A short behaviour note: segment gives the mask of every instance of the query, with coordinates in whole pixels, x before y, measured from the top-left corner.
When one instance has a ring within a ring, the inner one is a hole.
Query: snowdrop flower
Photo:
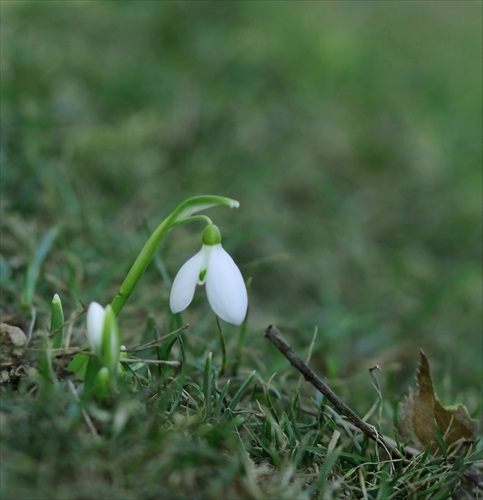
[[[112,371],[116,369],[119,361],[120,353],[120,333],[115,315],[110,305],[104,308],[98,302],[91,302],[88,308],[87,315],[87,338],[92,351],[100,358],[104,365]]]
[[[170,307],[173,313],[177,313],[186,309],[192,301],[197,283],[201,285],[205,284],[209,304],[218,317],[235,325],[241,325],[246,315],[248,303],[247,293],[244,281],[240,271],[231,257],[222,247],[220,231],[215,225],[210,224],[205,228],[202,238],[203,244],[201,250],[184,264],[176,275],[172,286],[170,298]]]

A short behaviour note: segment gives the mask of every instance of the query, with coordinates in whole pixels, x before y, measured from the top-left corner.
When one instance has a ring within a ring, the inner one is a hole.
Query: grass
[[[301,358],[307,357],[316,327],[310,365],[361,417],[373,408],[368,421],[394,439],[398,405],[412,383],[420,348],[429,356],[436,388],[443,404],[465,403],[473,417],[482,421],[482,236],[481,5],[474,2],[292,2],[280,8],[270,2],[51,2],[1,0],[2,35],[1,298],[2,318],[33,329],[29,350],[1,385],[1,498],[147,498],[461,498],[482,495],[471,480],[481,469],[481,440],[459,457],[446,458],[423,452],[408,462],[392,461],[330,409],[262,335],[269,323],[277,324]],[[53,359],[54,384],[37,373],[41,333],[49,330],[52,295],[60,294],[72,346],[85,343],[85,305],[94,300],[109,303],[150,232],[182,199],[206,192],[239,199],[239,210],[213,209],[209,214],[222,231],[223,243],[249,280],[250,310],[245,332],[223,324],[228,356],[227,372],[220,377],[221,354],[216,321],[200,289],[180,322],[171,317],[168,306],[170,281],[182,263],[199,248],[201,226],[181,226],[169,235],[119,317],[123,344],[133,346],[159,339],[187,322],[191,327],[161,341],[159,348],[137,353],[141,359],[182,360],[182,366],[141,366],[110,401],[100,402],[81,395],[79,382],[66,370],[70,356]],[[378,393],[367,370],[377,365]]]

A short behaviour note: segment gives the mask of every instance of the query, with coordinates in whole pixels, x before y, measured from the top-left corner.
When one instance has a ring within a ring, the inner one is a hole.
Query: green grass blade
[[[249,375],[247,378],[240,387],[230,402],[227,408],[228,412],[227,413],[233,412],[238,404],[241,400],[246,390],[250,384],[256,372],[254,369]]]
[[[52,246],[58,234],[58,228],[54,227],[44,235],[27,270],[25,282],[22,295],[22,303],[28,306],[32,304],[34,294],[41,266]]]
[[[205,401],[205,418],[207,419],[211,416],[212,393],[212,368],[211,370],[212,364],[212,353],[210,352],[207,357],[205,364],[203,382],[203,390]]]

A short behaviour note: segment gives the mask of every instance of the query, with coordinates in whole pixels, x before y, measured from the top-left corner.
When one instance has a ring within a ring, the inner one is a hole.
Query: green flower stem
[[[235,355],[235,360],[233,366],[233,371],[232,369],[233,376],[237,376],[239,367],[241,363],[242,357],[242,353],[245,340],[247,326],[247,322],[248,314],[247,315],[241,326]]]
[[[184,224],[192,222],[201,221],[205,222],[206,224],[211,226],[213,224],[212,220],[208,217],[204,215],[194,215],[175,222],[173,225],[173,227]]]
[[[222,358],[221,366],[218,374],[220,378],[224,373],[226,369],[227,359],[227,355],[226,344],[223,332],[220,321],[218,317],[216,317],[217,325],[218,328],[220,341]]]
[[[119,314],[140,278],[151,261],[159,245],[169,231],[174,226],[178,224],[195,220],[200,220],[200,216],[191,216],[197,212],[218,205],[227,205],[231,207],[238,207],[239,203],[235,200],[219,196],[207,195],[201,195],[186,200],[179,205],[155,230],[145,244],[123,282],[118,292],[111,303],[111,306],[116,316]]]

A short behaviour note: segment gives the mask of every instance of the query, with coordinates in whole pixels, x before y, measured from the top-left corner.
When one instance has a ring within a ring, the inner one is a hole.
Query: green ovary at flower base
[[[210,224],[205,229],[203,233],[201,250],[184,264],[177,274],[173,283],[170,298],[170,307],[173,313],[181,312],[189,306],[192,301],[196,286],[205,284],[207,296],[211,307],[218,317],[235,325],[240,325],[246,316],[248,304],[247,291],[242,275],[234,261],[221,245],[221,234],[215,225]]]

